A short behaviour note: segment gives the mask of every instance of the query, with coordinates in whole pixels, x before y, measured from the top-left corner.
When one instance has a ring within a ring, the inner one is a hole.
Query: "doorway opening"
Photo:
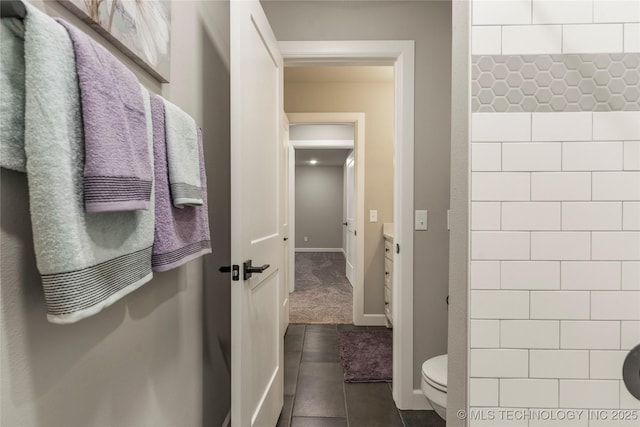
[[[290,256],[294,266],[289,285],[289,323],[318,324],[353,324],[353,289],[352,285],[353,275],[348,274],[348,266],[355,264],[350,248],[353,244],[352,239],[347,239],[347,213],[348,199],[354,199],[355,179],[350,187],[346,178],[348,157],[353,160],[354,138],[354,127],[352,123],[338,124],[292,124],[289,129],[290,144],[292,151],[290,158],[290,186],[289,193],[291,250],[294,254]]]
[[[414,187],[413,183],[414,121],[414,55],[415,43],[411,41],[304,41],[296,42],[279,42],[286,67],[333,66],[391,66],[393,70],[393,138],[393,212],[394,256],[393,283],[401,285],[394,287],[391,305],[395,314],[393,333],[393,398],[399,409],[429,409],[420,391],[414,388],[413,309],[413,211]],[[382,313],[377,320],[375,324],[383,324],[385,317]],[[364,207],[357,214],[364,224]],[[289,121],[296,122],[289,113]]]

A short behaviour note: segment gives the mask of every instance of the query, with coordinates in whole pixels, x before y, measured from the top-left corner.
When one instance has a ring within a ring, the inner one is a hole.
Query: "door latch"
[[[219,269],[220,272],[225,273],[232,273],[232,281],[239,281],[240,277],[239,265],[234,265],[230,266],[221,266]]]
[[[251,278],[253,273],[262,273],[270,267],[270,265],[269,264],[265,264],[259,267],[256,267],[252,266],[252,260],[249,260],[243,263],[243,272],[244,280],[249,280],[247,279]]]

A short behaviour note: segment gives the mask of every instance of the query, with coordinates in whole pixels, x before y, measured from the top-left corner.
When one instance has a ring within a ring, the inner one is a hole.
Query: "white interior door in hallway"
[[[283,224],[281,200],[282,141],[283,81],[282,59],[273,33],[258,1],[231,1],[231,207],[232,229],[232,264],[240,268],[238,280],[232,281],[231,371],[231,422],[233,427],[274,426],[277,422],[283,403],[283,326],[281,320],[283,281],[286,274],[283,268]],[[253,263],[252,275],[247,274],[249,261]]]
[[[356,249],[356,208],[355,185],[355,162],[353,151],[345,161],[345,188],[346,216],[345,220],[346,224],[346,248],[345,252],[346,262],[346,276],[353,287],[354,281],[354,265],[356,261],[355,253]]]

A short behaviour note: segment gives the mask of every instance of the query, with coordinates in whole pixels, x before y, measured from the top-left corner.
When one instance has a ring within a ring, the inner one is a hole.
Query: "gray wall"
[[[295,166],[295,248],[342,248],[343,214],[343,167],[333,166]],[[304,236],[308,236],[308,241],[304,242]]]
[[[210,212],[214,253],[170,272],[155,275],[152,281],[99,314],[70,325],[55,325],[47,322],[43,294],[35,263],[25,175],[2,169],[0,226],[1,258],[0,333],[2,337],[0,370],[0,426],[186,426],[221,425],[230,407],[229,346],[230,324],[229,280],[214,270],[229,259],[229,137],[228,2],[184,2],[173,9],[172,22],[173,35],[172,46],[171,83],[162,87],[126,58],[119,55],[150,89],[163,94],[191,114],[204,128],[204,147],[208,173]],[[60,15],[95,35],[55,2],[34,2],[52,15]]]
[[[383,39],[415,40],[415,208],[429,210],[429,231],[415,232],[414,253],[414,388],[419,387],[421,363],[427,358],[447,352],[447,307],[445,301],[448,291],[449,236],[446,221],[446,212],[449,206],[451,89],[451,1],[345,1],[335,2],[315,1],[295,2],[262,0],[263,6],[278,40],[372,40]]]

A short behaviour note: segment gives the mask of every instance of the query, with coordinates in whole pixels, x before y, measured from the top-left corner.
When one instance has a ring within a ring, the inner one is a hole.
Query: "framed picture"
[[[170,66],[171,0],[58,0],[63,6],[79,17],[111,42],[120,50],[160,81],[164,83],[168,83]]]

